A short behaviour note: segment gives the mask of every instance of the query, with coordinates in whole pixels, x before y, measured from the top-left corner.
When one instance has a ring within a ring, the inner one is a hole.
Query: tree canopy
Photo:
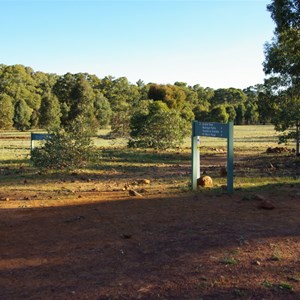
[[[77,120],[85,123],[85,127],[96,133],[97,129],[107,127],[111,128],[111,134],[115,136],[122,136],[135,138],[133,127],[138,123],[136,118],[141,118],[141,124],[147,119],[148,128],[161,128],[161,135],[167,127],[163,125],[163,116],[170,121],[180,124],[181,135],[190,135],[191,120],[222,122],[232,120],[236,124],[253,124],[269,122],[274,114],[270,110],[276,107],[276,103],[269,100],[273,97],[266,85],[262,87],[258,85],[249,87],[243,90],[234,88],[213,89],[209,87],[203,87],[199,84],[191,86],[184,82],[177,81],[173,84],[144,83],[141,79],[134,84],[129,82],[126,77],[117,78],[110,76],[99,78],[95,75],[84,73],[58,75],[46,73],[39,71],[35,72],[32,68],[21,65],[6,66],[2,64],[0,68],[0,112],[3,116],[0,125],[0,129],[13,128],[26,130],[38,127],[53,130],[60,128],[68,131]],[[150,115],[143,115],[150,107],[154,108],[156,104],[160,107],[159,111],[151,110]],[[269,88],[273,86],[270,84],[278,79],[270,78]],[[163,110],[162,106],[167,107],[167,111]],[[161,126],[154,127],[160,122]]]
[[[268,99],[270,103],[269,107],[272,112],[272,116],[271,120],[277,130],[282,132],[281,141],[285,141],[288,139],[295,139],[296,143],[296,155],[299,156],[300,130],[300,112],[299,108],[300,96],[300,0],[273,0],[268,8],[275,23],[275,28],[273,40],[265,45],[265,55],[264,70],[267,77],[265,81],[265,86]]]

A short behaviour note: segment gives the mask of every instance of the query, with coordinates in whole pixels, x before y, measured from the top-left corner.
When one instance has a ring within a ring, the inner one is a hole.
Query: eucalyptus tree
[[[168,84],[169,85],[164,85],[152,84],[149,89],[148,96],[148,98],[157,101],[161,101],[167,104],[167,106],[171,109],[175,109],[178,111],[183,107],[187,98],[187,95],[184,88],[181,86],[172,85]]]
[[[40,115],[39,124],[41,128],[45,128],[50,130],[54,130],[60,127],[60,119],[61,115],[60,104],[58,98],[50,91],[52,90],[47,90],[42,96],[41,105],[39,113]]]
[[[247,125],[252,124],[256,124],[260,121],[259,108],[259,100],[261,93],[263,90],[263,85],[259,84],[258,84],[254,86],[251,86],[243,90],[247,97],[247,99],[245,103],[245,115],[244,113],[245,122]]]
[[[186,123],[177,111],[168,107],[166,103],[160,100],[142,100],[139,104],[131,119],[130,128],[131,128],[128,146],[130,147],[153,148],[165,149],[168,148],[173,148],[181,144],[186,134]]]
[[[222,88],[223,89],[218,89],[214,91],[214,94],[210,101],[213,106],[222,104],[226,104],[237,105],[246,101],[247,97],[243,91],[239,89],[234,88],[230,88],[226,89]]]
[[[99,126],[99,128],[106,128],[110,123],[111,118],[112,114],[112,111],[110,103],[106,97],[98,90],[95,91],[94,110],[94,114]]]
[[[22,131],[30,129],[31,125],[30,121],[31,115],[33,110],[31,109],[23,98],[22,97],[19,101],[18,99],[14,107],[14,117],[13,119],[14,123],[14,127],[19,130],[23,130]]]
[[[0,75],[0,94],[5,94],[11,97],[12,103],[15,108],[14,112],[18,114],[14,116],[14,123],[16,128],[28,129],[38,123],[38,112],[40,107],[41,101],[41,96],[38,91],[37,84],[34,78],[34,72],[31,68],[20,65],[16,65],[8,66],[2,65]],[[21,123],[18,123],[20,119]]]
[[[8,129],[12,128],[13,125],[14,109],[12,98],[9,95],[5,94],[0,94],[0,129]]]
[[[53,91],[56,96],[59,100],[60,104],[61,116],[61,126],[67,129],[78,119],[80,118],[81,122],[88,128],[95,133],[97,129],[97,124],[95,116],[94,104],[95,98],[95,93],[88,78],[87,74],[82,73],[74,74],[68,73],[58,78],[58,79],[53,87]]]
[[[135,108],[137,106],[140,99],[139,88],[137,85],[132,84],[128,81],[126,77],[115,78],[111,76],[105,76],[101,81],[99,87],[101,92],[104,96],[109,101],[112,112],[111,119],[110,121],[112,134],[115,136],[128,136],[130,129],[130,119]]]
[[[300,132],[300,0],[273,0],[267,7],[275,24],[274,36],[271,42],[266,43],[265,48],[265,52],[264,71],[266,75],[265,84],[273,113],[272,122],[275,126],[276,130],[282,132],[280,141],[286,141],[293,138],[296,142],[296,155],[299,156]]]

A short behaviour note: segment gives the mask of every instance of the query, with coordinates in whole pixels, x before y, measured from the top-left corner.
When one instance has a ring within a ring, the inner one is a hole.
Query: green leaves
[[[75,169],[79,169],[85,166],[90,162],[96,159],[100,159],[99,154],[91,145],[91,140],[88,131],[78,124],[74,124],[73,128],[68,132],[62,130],[58,130],[51,132],[51,137],[46,141],[44,146],[40,148],[36,148],[32,151],[31,160],[34,166],[42,170],[51,170],[70,171]]]
[[[131,137],[128,143],[129,147],[154,148],[163,149],[176,147],[180,144],[187,131],[186,128],[189,125],[182,119],[177,111],[168,108],[168,107],[163,101],[149,101],[142,103],[140,109],[133,116],[131,120]],[[144,107],[146,103],[147,107]]]
[[[14,109],[12,101],[12,98],[6,94],[0,94],[0,129],[10,129],[13,125],[13,121]]]
[[[30,119],[32,112],[32,110],[23,99],[21,99],[16,103],[15,107],[14,122],[15,129],[16,128],[20,130],[26,130],[30,128]]]
[[[296,155],[299,155],[300,131],[300,109],[299,111],[300,97],[300,8],[298,0],[273,0],[268,9],[271,13],[272,18],[275,22],[276,26],[275,31],[275,36],[271,43],[267,43],[265,47],[265,54],[266,58],[264,64],[264,69],[265,73],[268,77],[265,83],[266,90],[270,100],[272,111],[272,122],[275,126],[275,129],[283,133],[280,138],[280,143],[290,139],[295,139],[296,143]]]

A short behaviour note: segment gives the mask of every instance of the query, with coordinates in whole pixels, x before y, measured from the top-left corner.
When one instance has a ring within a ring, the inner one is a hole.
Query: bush
[[[99,154],[93,146],[91,146],[91,140],[90,136],[82,132],[78,131],[67,132],[63,130],[58,130],[51,133],[51,137],[47,139],[43,147],[33,149],[31,156],[31,160],[34,166],[43,170],[62,170],[69,171],[81,168],[85,166],[90,162],[94,161],[99,158]]]
[[[148,107],[144,105],[141,105],[140,109],[135,113],[131,119],[131,128],[130,139],[128,145],[129,147],[152,148],[164,149],[177,147],[181,143],[187,132],[187,128],[191,123],[187,124],[184,119],[180,117],[179,113],[174,110],[168,108],[166,104],[161,101],[156,101],[152,102],[148,101]]]

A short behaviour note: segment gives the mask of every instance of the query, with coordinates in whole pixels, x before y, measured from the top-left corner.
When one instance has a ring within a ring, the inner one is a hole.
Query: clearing
[[[226,164],[225,146],[220,142],[209,141],[201,147],[201,167],[214,179],[215,187],[192,192],[188,189],[191,169],[190,150],[186,148],[175,151],[131,150],[114,145],[102,147],[103,160],[87,169],[69,174],[41,174],[30,166],[27,159],[29,144],[27,136],[16,132],[1,133],[0,148],[2,155],[0,174],[0,299],[233,299],[300,299],[300,162],[292,152],[266,154],[267,147],[276,147],[274,136],[265,136],[262,128],[252,127],[253,136],[243,140],[250,126],[236,133],[235,158],[235,193],[229,196],[221,187],[227,182],[219,174],[220,168]],[[270,201],[275,209],[260,208],[264,200]],[[132,196],[130,190],[133,189],[141,195]]]

